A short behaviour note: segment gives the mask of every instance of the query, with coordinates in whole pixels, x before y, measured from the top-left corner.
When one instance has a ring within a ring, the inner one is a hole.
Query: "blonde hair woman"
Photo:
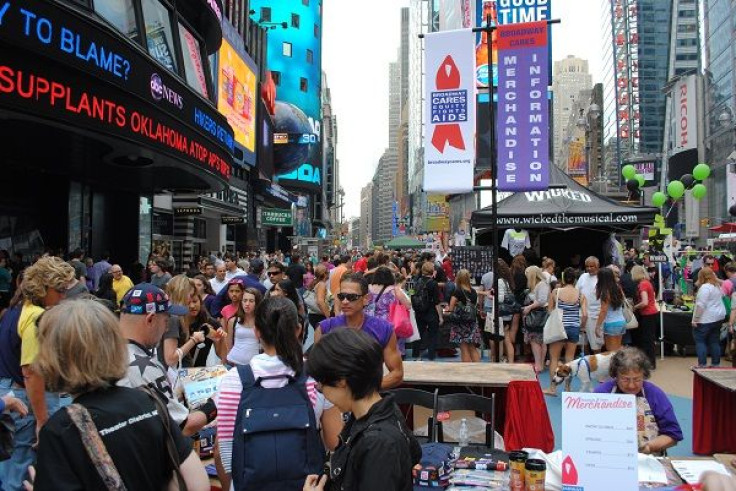
[[[696,351],[698,359],[698,367],[705,367],[707,363],[707,356],[709,351],[711,358],[711,366],[716,367],[720,365],[720,327],[726,315],[725,307],[721,299],[722,295],[716,275],[710,267],[703,267],[699,272],[697,280],[699,285],[692,319],[693,333],[696,344]]]
[[[188,490],[209,490],[207,476],[198,457],[191,449],[191,441],[183,437],[179,429],[166,412],[160,413],[154,398],[140,390],[116,386],[117,381],[125,376],[128,366],[126,342],[120,333],[117,319],[105,306],[95,300],[78,299],[64,302],[48,311],[41,319],[38,332],[39,352],[34,367],[43,376],[50,390],[71,393],[75,403],[66,409],[57,411],[41,429],[37,457],[37,475],[34,485],[36,491],[63,489],[108,489],[102,477],[117,474],[122,486],[128,489],[164,489],[174,483],[174,470],[178,467]],[[90,452],[100,457],[101,450],[109,455],[112,465],[98,466],[90,457]],[[170,440],[175,448],[175,463],[167,451]],[[101,440],[95,443],[95,435]]]
[[[456,287],[452,294],[448,308],[450,315],[447,321],[450,325],[450,342],[460,347],[461,362],[480,362],[480,354],[476,346],[482,343],[477,321],[476,310],[478,295],[472,287],[470,281],[470,274],[468,270],[462,268],[457,274],[455,279]]]
[[[185,356],[197,346],[205,341],[205,333],[196,331],[190,338],[188,326],[184,326],[183,316],[171,315],[169,319],[167,329],[163,336],[159,353],[159,359],[164,365],[175,368]],[[171,304],[189,307],[190,301],[197,293],[194,282],[184,274],[180,274],[173,277],[167,284],[165,289],[170,298]]]
[[[545,277],[541,268],[533,265],[526,268],[525,275],[529,292],[527,299],[528,304],[522,309],[522,317],[528,317],[533,311],[546,309],[550,293],[550,286]],[[529,328],[525,326],[524,331],[525,342],[530,344],[534,357],[535,370],[540,374],[544,369],[544,365],[546,353],[546,346],[543,341],[543,326],[538,326],[534,328]]]

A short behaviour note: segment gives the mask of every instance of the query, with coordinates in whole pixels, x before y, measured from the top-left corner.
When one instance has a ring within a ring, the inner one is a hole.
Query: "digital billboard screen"
[[[233,129],[235,142],[244,149],[244,162],[251,165],[255,165],[256,121],[257,79],[258,70],[252,59],[242,50],[237,45],[237,41],[230,41],[230,35],[234,30],[227,22],[223,22],[223,31],[225,37],[218,53],[217,101],[218,111],[225,116],[228,122]]]

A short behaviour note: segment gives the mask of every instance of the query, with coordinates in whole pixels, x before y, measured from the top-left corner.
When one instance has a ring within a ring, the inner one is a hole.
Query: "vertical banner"
[[[497,28],[499,56],[498,113],[497,120],[498,190],[513,192],[547,190],[549,182],[549,115],[547,93],[548,71],[548,25],[545,21],[522,24],[501,25]]]
[[[467,193],[472,191],[475,153],[475,105],[473,33],[470,29],[425,34],[425,124],[425,147],[424,191],[430,193]]]

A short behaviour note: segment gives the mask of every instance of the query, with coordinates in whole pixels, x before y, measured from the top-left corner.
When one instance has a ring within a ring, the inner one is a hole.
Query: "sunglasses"
[[[282,271],[268,271],[267,274],[269,276],[274,276],[282,273],[280,272]]]
[[[343,301],[347,300],[349,302],[354,302],[358,300],[364,296],[360,294],[350,293],[339,293],[335,296],[337,296],[338,300]]]

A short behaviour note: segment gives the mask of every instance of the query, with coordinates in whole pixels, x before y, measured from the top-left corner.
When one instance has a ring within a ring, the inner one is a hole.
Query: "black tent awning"
[[[630,229],[643,225],[651,225],[659,209],[652,207],[627,206],[600,195],[578,183],[556,166],[550,168],[550,189],[543,191],[521,192],[512,194],[499,201],[497,206],[498,216],[498,225],[499,229],[514,228],[535,229],[544,228],[561,230],[575,228],[609,227],[613,229]],[[473,227],[482,229],[492,227],[492,215],[490,206],[473,212],[471,222]]]

